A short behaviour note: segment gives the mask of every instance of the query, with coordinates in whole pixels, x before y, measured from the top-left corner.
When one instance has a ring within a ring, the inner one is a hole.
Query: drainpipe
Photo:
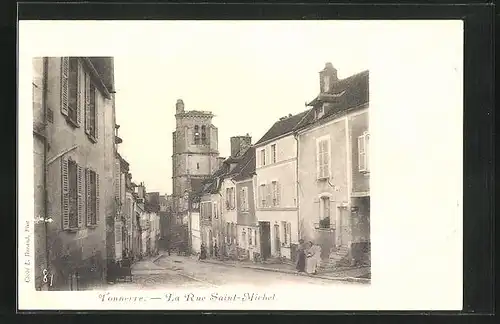
[[[50,251],[49,247],[48,226],[49,223],[48,206],[49,208],[48,199],[47,181],[48,177],[48,165],[47,161],[48,151],[48,143],[47,128],[48,124],[47,119],[47,96],[48,92],[47,88],[48,82],[48,58],[44,56],[43,61],[43,80],[42,82],[43,86],[42,95],[43,119],[45,131],[44,144],[44,169],[43,173],[44,203],[44,219],[45,243],[45,247],[46,267],[49,274],[50,272]]]
[[[297,221],[298,239],[302,238],[301,237],[300,220],[300,209],[299,198],[300,200],[299,189],[299,144],[298,135],[295,131],[294,133],[294,137],[296,141],[296,191],[297,211]]]

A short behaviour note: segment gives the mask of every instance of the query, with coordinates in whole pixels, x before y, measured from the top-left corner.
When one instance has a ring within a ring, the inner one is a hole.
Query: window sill
[[[76,233],[82,228],[67,228],[69,229],[64,229],[65,232],[72,233]]]
[[[66,118],[65,118],[67,123],[74,128],[79,128],[80,126],[79,127],[78,123],[68,116],[66,116]]]

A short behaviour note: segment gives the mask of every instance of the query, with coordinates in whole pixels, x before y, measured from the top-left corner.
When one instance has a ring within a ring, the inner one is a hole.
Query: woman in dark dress
[[[299,272],[305,272],[306,260],[306,255],[305,253],[306,247],[304,243],[304,240],[300,239],[299,241],[299,245],[297,251],[298,256],[297,257],[297,263],[296,268],[298,271]]]

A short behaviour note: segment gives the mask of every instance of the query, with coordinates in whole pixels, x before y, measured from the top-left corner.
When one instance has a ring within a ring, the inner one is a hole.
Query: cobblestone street
[[[201,262],[192,257],[172,256],[165,255],[155,260],[141,261],[135,264],[132,269],[133,277],[132,282],[123,281],[104,287],[105,290],[142,289],[147,289],[192,288],[204,288],[239,285],[251,285],[259,287],[273,285],[315,285],[322,286],[329,285],[333,286],[338,285],[359,285],[359,283],[344,282],[291,274],[220,265],[211,263]]]

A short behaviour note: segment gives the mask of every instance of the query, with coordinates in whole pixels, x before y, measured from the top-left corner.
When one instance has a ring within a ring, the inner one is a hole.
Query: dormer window
[[[323,116],[325,112],[325,108],[323,104],[322,106],[318,107],[316,111],[316,119],[318,119],[322,117],[323,117]]]

